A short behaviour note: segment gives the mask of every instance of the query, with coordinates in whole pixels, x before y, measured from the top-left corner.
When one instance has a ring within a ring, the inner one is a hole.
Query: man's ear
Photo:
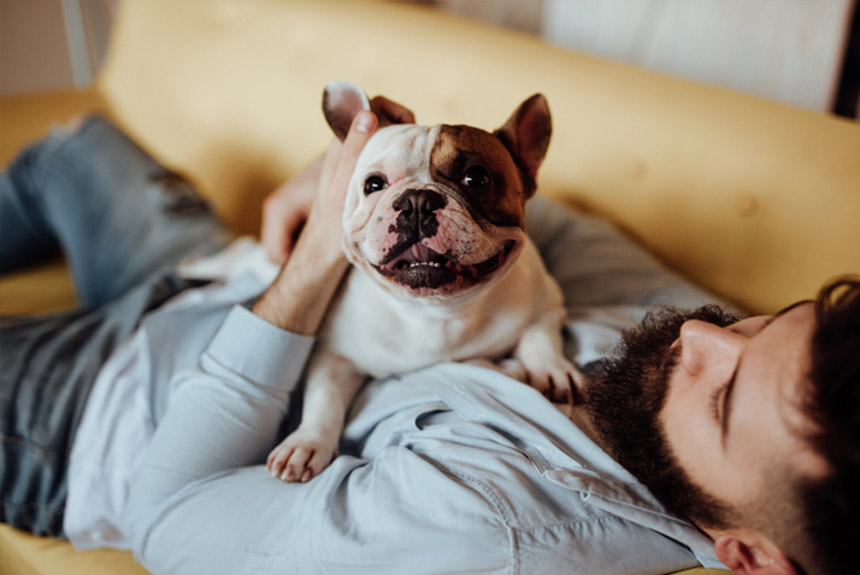
[[[340,81],[342,82],[332,82],[325,87],[322,105],[325,118],[335,134],[342,142],[345,138],[354,118],[360,110],[370,110],[371,106],[366,94],[356,83]]]
[[[496,130],[495,134],[505,145],[528,177],[534,180],[546,154],[552,132],[551,118],[546,98],[541,94],[535,94],[522,103],[502,127]]]
[[[714,536],[716,554],[722,563],[734,571],[736,575],[798,575],[798,570],[792,562],[774,542],[759,532],[745,529],[734,529],[721,532]]]

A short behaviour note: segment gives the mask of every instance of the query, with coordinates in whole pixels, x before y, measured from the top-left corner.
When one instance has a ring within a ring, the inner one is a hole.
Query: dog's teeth
[[[441,264],[437,262],[414,262],[409,264],[409,267],[412,268],[420,266],[428,266],[437,268],[441,267]]]

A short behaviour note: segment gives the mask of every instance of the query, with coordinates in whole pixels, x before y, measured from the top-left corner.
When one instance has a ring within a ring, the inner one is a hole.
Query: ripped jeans
[[[178,278],[172,270],[185,256],[210,255],[225,246],[231,237],[211,208],[182,177],[166,169],[105,118],[92,115],[76,130],[58,129],[22,152],[0,177],[0,274],[34,264],[62,250],[70,267],[81,306],[78,310],[40,316],[0,318],[0,517],[0,521],[40,535],[61,536],[67,488],[66,471],[75,433],[96,375],[115,348],[133,333],[143,316],[186,288],[201,284]]]

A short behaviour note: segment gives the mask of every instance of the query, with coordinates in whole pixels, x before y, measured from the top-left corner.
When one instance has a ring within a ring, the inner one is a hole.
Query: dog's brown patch
[[[524,204],[528,194],[521,176],[521,172],[505,145],[496,136],[477,128],[460,125],[442,125],[431,152],[430,169],[432,177],[458,189],[483,218],[496,226],[524,226]],[[490,182],[484,186],[466,186],[464,180],[471,170],[485,170],[490,176]]]

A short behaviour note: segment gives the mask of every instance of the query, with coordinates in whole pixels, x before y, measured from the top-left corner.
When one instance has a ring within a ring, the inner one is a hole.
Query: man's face
[[[774,472],[791,472],[809,476],[823,471],[821,463],[803,439],[811,431],[809,421],[802,412],[803,393],[810,367],[810,349],[815,320],[813,303],[808,302],[788,308],[776,316],[755,316],[722,328],[699,321],[689,321],[682,326],[679,339],[671,347],[678,357],[660,419],[671,450],[692,481],[712,496],[740,510],[771,516],[772,510],[756,510],[757,502],[766,501],[761,495],[773,487]]]
[[[773,316],[760,316],[739,320],[713,309],[699,310],[690,316],[667,315],[648,323],[626,339],[626,355],[601,367],[588,389],[588,411],[610,452],[672,511],[689,517],[692,521],[712,532],[742,523],[747,513],[771,516],[770,510],[755,508],[774,469],[811,473],[820,462],[802,442],[806,422],[800,411],[802,388],[809,366],[810,342],[815,320],[812,303],[804,303]]]

